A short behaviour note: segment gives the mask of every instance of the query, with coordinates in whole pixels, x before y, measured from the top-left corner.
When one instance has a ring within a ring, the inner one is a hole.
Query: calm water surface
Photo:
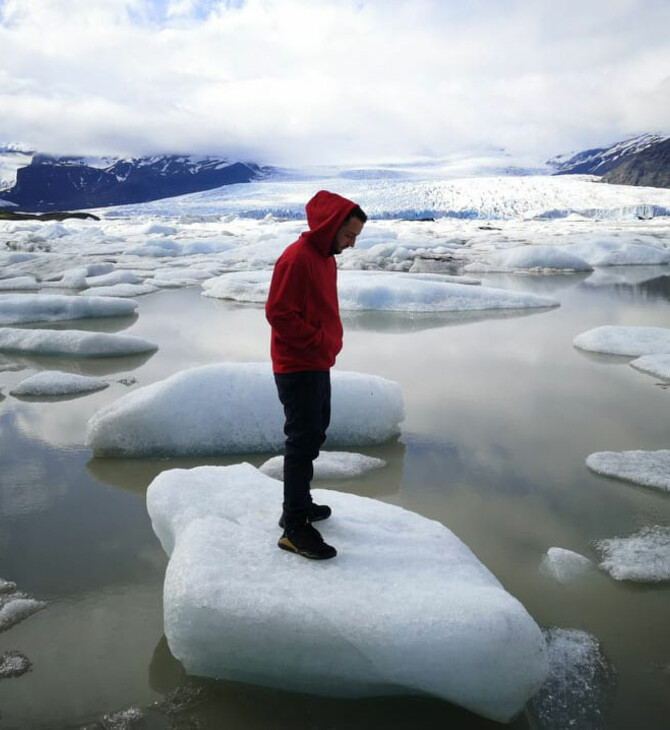
[[[583,463],[592,451],[669,448],[670,388],[628,366],[629,359],[591,356],[572,348],[572,337],[592,327],[608,324],[670,327],[670,276],[659,268],[647,283],[591,288],[579,277],[490,277],[488,284],[549,294],[562,302],[558,309],[511,317],[402,317],[382,314],[347,316],[345,346],[337,367],[382,375],[402,384],[407,413],[400,440],[364,452],[387,459],[388,467],[358,480],[323,485],[395,503],[438,520],[451,528],[522,602],[541,626],[583,629],[598,638],[616,673],[595,728],[665,730],[670,723],[670,587],[619,583],[603,573],[565,587],[539,572],[546,549],[558,545],[597,559],[594,540],[633,533],[645,525],[670,524],[670,496],[595,475]],[[6,397],[0,402],[0,575],[49,606],[0,635],[0,651],[19,650],[34,663],[30,674],[0,682],[0,726],[7,729],[79,727],[131,706],[144,707],[195,688],[198,701],[186,701],[179,721],[195,717],[203,728],[361,728],[448,727],[487,728],[498,726],[436,699],[402,697],[353,701],[307,697],[239,684],[188,679],[170,654],[163,637],[161,595],[166,559],[151,529],[143,497],[152,477],[167,468],[238,462],[245,457],[202,460],[94,460],[84,444],[86,422],[96,410],[131,390],[190,367],[216,362],[267,360],[269,333],[261,310],[203,298],[195,288],[141,297],[137,318],[78,323],[78,327],[122,331],[151,339],[161,346],[153,357],[82,361],[4,358],[2,362],[25,369],[0,371],[0,391],[7,397],[10,387],[38,369],[56,368],[103,376],[113,382],[107,390],[75,399],[30,401]],[[150,715],[142,727],[168,727],[165,714]],[[524,715],[512,723],[515,728],[537,727],[537,721]],[[245,459],[258,466],[267,457],[254,455]],[[553,728],[566,727],[558,709]]]

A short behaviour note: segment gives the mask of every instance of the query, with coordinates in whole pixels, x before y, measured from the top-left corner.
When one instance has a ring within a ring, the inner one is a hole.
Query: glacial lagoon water
[[[597,561],[596,539],[629,535],[647,525],[670,525],[669,495],[599,476],[587,469],[584,460],[593,451],[668,448],[670,387],[627,366],[631,358],[587,355],[571,345],[576,334],[606,324],[670,327],[670,271],[661,267],[644,273],[634,268],[617,271],[619,283],[590,287],[587,276],[487,276],[487,284],[550,295],[561,302],[559,309],[507,316],[399,316],[391,314],[346,315],[345,346],[337,367],[382,375],[401,383],[408,415],[398,440],[364,452],[387,460],[388,466],[356,480],[320,484],[394,503],[443,522],[460,537],[526,607],[542,628],[586,631],[600,643],[607,669],[589,674],[580,666],[557,679],[548,695],[512,723],[511,728],[666,729],[670,715],[670,585],[619,583],[600,571],[565,586],[540,571],[541,560],[550,546],[568,548]],[[143,296],[135,317],[57,326],[131,333],[160,345],[154,356],[97,360],[0,358],[0,576],[48,606],[0,635],[0,652],[18,650],[33,662],[29,674],[0,680],[0,725],[9,730],[100,727],[104,716],[133,728],[133,707],[145,713],[142,727],[164,728],[196,718],[202,728],[444,728],[489,728],[497,725],[433,698],[406,697],[360,700],[337,700],[284,693],[259,687],[186,677],[163,638],[161,594],[166,559],[152,531],[143,499],[148,484],[162,469],[244,461],[260,466],[266,456],[157,460],[93,459],[83,442],[87,420],[97,409],[127,392],[187,368],[216,362],[266,360],[269,334],[261,309],[203,298],[198,287]],[[46,367],[104,377],[112,384],[104,391],[69,399],[18,399],[8,395],[13,384]]]

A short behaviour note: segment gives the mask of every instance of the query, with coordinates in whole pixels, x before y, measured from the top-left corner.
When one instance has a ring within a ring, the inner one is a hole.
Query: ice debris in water
[[[37,355],[57,355],[77,357],[108,357],[147,353],[156,351],[158,347],[145,339],[133,336],[104,333],[95,333],[77,330],[61,330],[0,328],[0,352]]]
[[[133,314],[138,304],[130,300],[108,297],[93,296],[89,297],[60,295],[22,294],[0,295],[0,324],[7,325],[37,322],[53,322],[87,318],[124,316]]]
[[[548,550],[541,563],[541,570],[548,575],[552,577],[561,584],[567,584],[584,577],[594,569],[595,567],[592,561],[578,553],[558,547],[551,547]]]
[[[614,579],[638,582],[661,582],[670,580],[670,526],[650,526],[641,529],[638,533],[628,537],[621,537],[599,540],[595,544],[602,557],[600,567],[608,572]]]
[[[314,468],[314,479],[346,479],[356,477],[364,474],[371,470],[385,466],[386,462],[381,459],[351,452],[322,451],[313,464]],[[259,467],[260,471],[269,476],[276,479],[283,480],[283,456],[278,456],[270,459]]]
[[[109,383],[101,379],[57,371],[43,371],[25,379],[11,389],[10,394],[14,396],[58,396],[71,395],[100,390],[108,387]]]
[[[39,286],[34,276],[24,276],[22,277],[13,277],[4,279],[0,279],[0,291],[34,291],[39,289]]]
[[[33,614],[46,606],[45,602],[36,600],[28,596],[17,588],[16,584],[0,578],[0,632],[4,631],[19,623]]]
[[[670,354],[670,329],[658,327],[614,326],[609,325],[595,328],[574,337],[573,344],[578,348],[589,351],[614,355],[639,357],[643,355],[660,354]]]
[[[18,651],[10,650],[0,655],[0,680],[10,678],[21,676],[30,670],[32,666],[31,662],[25,655]]]
[[[546,308],[558,306],[558,302],[550,298],[469,284],[458,284],[438,276],[368,271],[345,271],[338,275],[338,294],[340,311],[390,311],[431,312],[503,309]],[[253,303],[262,303],[266,301],[272,272],[264,271],[228,273],[203,283],[204,296]]]
[[[152,285],[147,283],[136,284],[124,283],[119,283],[108,286],[98,286],[94,288],[90,288],[83,291],[81,295],[93,294],[102,297],[108,297],[131,298],[136,296],[140,296],[152,293],[158,291],[158,287]]]
[[[670,380],[670,354],[661,354],[659,355],[646,355],[635,360],[630,363],[632,367],[646,373],[665,380]]]
[[[600,474],[631,482],[647,487],[655,488],[663,491],[670,492],[670,450],[645,451],[641,450],[614,452],[609,451],[593,453],[587,457],[586,463],[589,468]]]
[[[593,266],[659,265],[670,263],[670,252],[662,248],[648,245],[640,242],[628,242],[616,240],[597,240],[585,241],[572,244],[566,247],[570,253],[583,259]]]
[[[278,452],[282,449],[285,438],[283,432],[284,417],[269,363],[225,363],[185,370],[166,379],[138,389],[104,407],[89,420],[86,439],[96,456],[205,455],[209,454]],[[382,443],[399,434],[399,423],[405,418],[402,394],[397,383],[376,376],[335,370],[331,373],[332,387],[332,418],[328,433],[328,445],[352,446]]]
[[[394,505],[332,490],[313,490],[314,500],[331,506],[334,515],[320,525],[325,539],[338,548],[338,556],[329,562],[307,561],[278,549],[277,511],[282,499],[281,485],[248,464],[163,471],[147,490],[147,505],[154,530],[169,558],[164,587],[164,629],[171,651],[189,673],[323,695],[357,697],[405,693],[433,694],[500,722],[510,720],[543,683],[547,672],[544,637],[525,609],[450,530],[438,523]]]
[[[549,677],[535,697],[529,702],[528,709],[536,727],[546,730],[605,730],[607,723],[606,711],[614,682],[614,670],[596,638],[586,632],[574,629],[553,628],[544,631],[548,649],[549,667]]]

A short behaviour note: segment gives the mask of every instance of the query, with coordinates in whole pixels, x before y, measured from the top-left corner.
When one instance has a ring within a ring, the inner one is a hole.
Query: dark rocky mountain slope
[[[84,158],[63,158],[35,154],[30,164],[17,169],[15,186],[0,193],[0,198],[15,204],[20,211],[34,212],[101,207],[137,203],[207,190],[229,184],[248,182],[263,176],[264,171],[254,163],[231,162],[221,158],[166,155],[128,159],[113,159],[88,161]]]
[[[603,177],[604,182],[619,184],[660,187],[670,187],[670,138],[647,148],[622,162]]]

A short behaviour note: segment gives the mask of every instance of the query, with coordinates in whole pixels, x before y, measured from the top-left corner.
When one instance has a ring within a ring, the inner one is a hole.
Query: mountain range
[[[220,157],[167,155],[122,159],[112,158],[56,157],[33,153],[29,163],[15,169],[16,180],[13,185],[0,193],[0,199],[13,204],[21,211],[31,212],[90,208],[137,203],[207,190],[230,184],[247,182],[264,176],[267,171],[253,163],[230,161]],[[20,151],[4,148],[16,158]]]
[[[0,207],[10,205],[13,210],[31,213],[73,210],[138,203],[208,190],[235,183],[244,183],[268,177],[273,169],[250,162],[231,161],[217,156],[164,155],[130,158],[57,157],[40,154],[17,145],[0,146]],[[598,175],[605,183],[670,187],[670,137],[654,134],[643,134],[611,145],[557,156],[547,161],[548,168],[556,175],[577,174]],[[515,169],[513,174],[537,174],[537,169],[521,171]]]

